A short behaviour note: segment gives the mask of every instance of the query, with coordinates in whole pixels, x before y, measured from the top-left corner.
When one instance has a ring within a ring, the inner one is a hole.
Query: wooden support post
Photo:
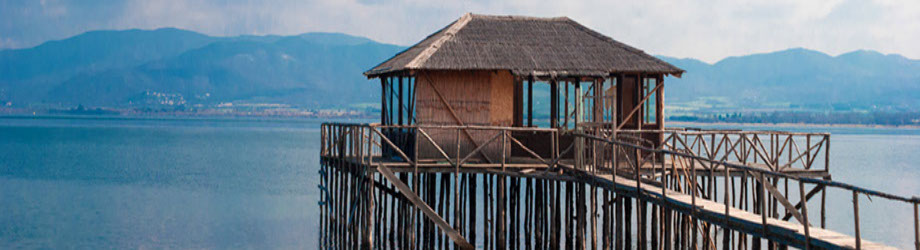
[[[602,215],[603,213],[602,222],[602,249],[607,250],[611,248],[611,243],[610,237],[612,232],[611,231],[610,223],[612,222],[610,215],[611,211],[609,203],[611,201],[610,196],[610,191],[602,189],[602,200],[601,204],[602,208]]]
[[[569,123],[569,95],[570,97],[569,88],[569,83],[564,81],[565,86],[564,89],[564,99],[563,105],[564,107],[562,115],[563,115],[563,127],[567,129],[568,129]]]
[[[362,205],[363,214],[361,214],[364,225],[365,232],[363,233],[365,244],[367,248],[371,248],[374,243],[373,236],[373,228],[374,224],[373,211],[374,207],[373,200],[374,196],[373,195],[374,191],[373,186],[374,182],[370,179],[374,175],[368,170],[369,168],[365,164],[361,167],[365,169],[367,173],[371,173],[370,176],[366,175],[364,177],[364,194],[362,198],[363,207]]]
[[[474,244],[476,243],[476,235],[477,210],[477,192],[478,178],[479,174],[471,174],[469,181],[469,212],[469,232],[468,237],[471,243]]]
[[[555,79],[551,79],[549,85],[550,83],[550,128],[559,128],[558,117],[559,110],[558,98],[559,92],[557,83]]]
[[[732,234],[729,227],[731,221],[730,212],[731,205],[729,191],[729,184],[730,178],[728,167],[723,165],[724,177],[723,175],[724,183],[724,191],[723,189],[724,196],[723,200],[725,208],[725,219],[724,223],[725,225],[723,235],[723,249],[731,249],[730,239]]]
[[[523,81],[520,77],[516,77],[513,81],[513,87],[514,91],[513,96],[513,106],[512,104],[513,112],[513,127],[522,127],[524,123],[523,114],[523,109],[524,101],[523,97],[524,93],[523,85]]]
[[[918,212],[920,206],[920,202],[916,201],[919,200],[917,197],[913,197],[915,201],[913,205],[914,216],[914,220],[915,242],[915,248],[916,250],[920,250],[920,212]]]
[[[525,200],[524,198],[525,205],[524,212],[525,220],[524,224],[525,244],[525,249],[529,250],[533,249],[532,237],[534,230],[534,219],[535,213],[533,213],[533,201],[534,203],[533,194],[533,179],[527,177],[525,187]]]
[[[581,250],[585,249],[585,227],[587,222],[585,217],[587,216],[586,210],[585,189],[583,188],[586,186],[582,183],[577,183],[575,191],[576,192],[575,196],[576,200],[575,207],[576,205],[576,232],[575,249]]]
[[[591,186],[590,201],[590,206],[591,208],[590,213],[591,223],[590,227],[591,239],[591,245],[592,249],[596,249],[598,245],[597,234],[597,209],[596,205],[597,195],[597,188],[593,182]]]
[[[615,208],[615,230],[615,249],[626,249],[624,246],[624,219],[623,221],[624,208],[623,204],[624,200],[622,193],[618,193],[614,192],[615,198],[614,204]],[[615,174],[612,178],[616,178]]]
[[[404,113],[404,109],[403,111],[404,103],[404,94],[403,85],[404,87],[403,77],[399,77],[398,80],[398,92],[397,96],[398,100],[398,108],[397,106],[398,112],[397,111],[398,117],[398,124],[400,125],[404,125],[404,119],[403,121]]]
[[[575,80],[574,83],[574,107],[574,128],[577,129],[583,119],[583,113],[584,107],[583,103],[584,99],[582,98],[583,94],[581,88],[581,83],[579,80]],[[583,139],[582,137],[578,137],[576,138]]]
[[[387,125],[387,120],[386,118],[388,117],[387,110],[387,99],[388,101],[387,94],[387,82],[386,77],[380,77],[381,85],[381,108],[380,106],[381,114],[381,124]]]
[[[491,181],[492,177],[490,174],[485,174],[483,180],[484,185],[483,190],[483,199],[484,203],[483,210],[484,219],[483,217],[484,241],[484,245],[486,249],[490,248],[494,232],[492,229],[494,224],[493,222],[494,218],[492,210],[493,198],[491,195],[492,189],[492,185]]]
[[[544,211],[545,205],[544,207],[543,197],[544,191],[543,184],[544,180],[540,179],[536,179],[534,195],[535,195],[534,206],[534,218],[535,230],[534,236],[535,244],[535,248],[539,249],[543,249],[545,245],[543,244],[544,240],[543,239]]]
[[[421,190],[420,181],[421,176],[419,174],[418,164],[419,152],[419,133],[421,130],[420,128],[416,128],[413,134],[413,162],[413,179],[414,183],[413,188],[413,192],[420,194]],[[410,244],[414,247],[418,247],[417,236],[420,232],[420,224],[418,223],[420,220],[419,209],[413,209],[413,213],[410,219],[412,225],[416,230],[412,232],[409,238]],[[414,102],[414,91],[415,87],[413,87],[413,102],[409,102],[412,106]],[[475,242],[475,238],[473,238],[471,242]],[[411,116],[414,112],[410,111]],[[410,118],[410,123],[412,120]]]
[[[505,180],[506,182],[506,176],[502,175],[496,175],[497,181],[496,190],[497,188],[497,218],[496,223],[497,227],[496,234],[496,249],[505,249],[507,241],[506,234],[507,236],[506,229],[505,217],[506,211],[506,199],[505,195],[506,189]]]
[[[414,77],[410,77],[409,80],[408,86],[410,87],[410,93],[409,97],[410,99],[408,105],[408,119],[407,124],[416,124],[415,107],[417,82],[417,78]]]
[[[821,221],[821,227],[825,229],[826,214],[825,210],[826,200],[826,190],[822,188],[821,197],[821,207],[820,211]],[[825,164],[825,169],[829,174],[830,148],[830,135],[824,135],[825,145],[825,158],[824,156]],[[917,250],[920,250],[919,246]]]
[[[625,197],[623,198],[624,204],[624,217],[625,217],[623,222],[625,231],[621,237],[624,237],[624,249],[632,249],[632,242],[631,238],[632,232],[632,203],[630,198]]]
[[[394,100],[396,96],[394,84],[395,83],[391,82],[388,85],[389,97],[388,95],[389,100],[388,107],[388,115],[389,115],[388,119],[388,123],[391,124],[395,124],[395,122],[394,118],[396,110],[393,109],[397,102],[398,101]]]
[[[562,198],[561,194],[562,184],[559,180],[550,181],[550,189],[548,194],[549,196],[551,209],[549,213],[550,221],[548,231],[551,238],[550,247],[561,248],[563,240],[560,236],[561,220],[562,220],[561,211]]]
[[[565,184],[565,199],[564,203],[565,215],[565,227],[564,225],[565,233],[565,242],[566,248],[571,248],[573,244],[573,239],[574,235],[573,230],[574,229],[572,224],[573,218],[572,208],[573,200],[573,182],[567,181]]]
[[[457,156],[458,162],[455,166],[454,179],[454,207],[454,229],[458,231],[458,232],[462,231],[460,227],[460,201],[459,184],[460,166],[459,160],[461,156],[461,146],[460,142],[462,129],[458,129],[456,134],[457,144]]]
[[[528,118],[527,125],[529,127],[534,127],[533,122],[533,93],[534,77],[530,76],[528,83],[527,100],[527,109],[528,107],[527,116],[527,120]]]
[[[665,127],[664,120],[664,97],[663,76],[660,74],[656,76],[656,79],[657,87],[656,99],[656,122],[659,130],[663,130]],[[663,133],[659,132],[657,137],[658,137],[657,143],[662,144],[664,137]],[[657,86],[661,86],[663,87],[658,88]]]
[[[861,249],[861,241],[859,221],[859,211],[858,194],[856,190],[852,191],[852,192],[854,215],[854,224],[855,240],[856,248],[857,250]]]
[[[805,198],[804,183],[803,181],[799,181],[799,189],[800,197],[802,200],[802,215],[805,221],[808,222],[807,207],[807,201]],[[810,231],[810,227],[807,222],[803,224],[805,235],[806,240],[805,243],[805,248],[806,250],[810,249],[811,242]]]

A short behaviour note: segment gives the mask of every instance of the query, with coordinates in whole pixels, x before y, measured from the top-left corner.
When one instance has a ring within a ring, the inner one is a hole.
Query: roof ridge
[[[426,62],[446,41],[454,37],[458,31],[468,24],[471,19],[472,19],[473,15],[472,13],[467,13],[459,19],[449,27],[445,31],[443,35],[433,42],[424,50],[417,56],[406,65],[407,68],[418,68]]]
[[[467,13],[467,15],[470,15],[475,18],[480,19],[501,19],[520,20],[543,21],[561,21],[572,20],[565,16],[553,17],[538,17],[518,15],[493,15],[485,14]]]

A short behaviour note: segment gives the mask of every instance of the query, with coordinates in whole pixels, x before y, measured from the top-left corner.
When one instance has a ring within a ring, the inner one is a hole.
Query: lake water
[[[318,218],[319,120],[184,119],[62,118],[0,117],[0,249],[29,248],[316,248]],[[832,132],[831,169],[834,179],[883,191],[906,195],[920,195],[920,129],[816,128],[793,127],[780,130]],[[909,249],[912,243],[911,207],[877,199],[861,201],[862,232],[865,238]],[[852,234],[850,193],[837,191],[828,193],[828,227]]]

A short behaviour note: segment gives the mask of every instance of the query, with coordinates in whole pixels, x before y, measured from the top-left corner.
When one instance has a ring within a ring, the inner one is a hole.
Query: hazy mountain
[[[47,42],[33,48],[0,51],[0,100],[11,100],[18,103],[46,100],[54,101],[57,97],[50,97],[45,95],[50,89],[73,76],[80,74],[91,74],[115,68],[124,68],[136,66],[157,59],[174,56],[193,48],[201,47],[216,39],[189,31],[174,29],[159,29],[154,30],[93,31],[63,40]]]
[[[50,42],[31,49],[2,51],[0,64],[4,74],[0,79],[0,100],[9,100],[17,104],[43,103],[64,106],[86,105],[93,106],[135,106],[141,103],[137,99],[154,92],[180,96],[190,104],[238,101],[283,103],[309,107],[339,106],[355,102],[375,103],[379,91],[361,73],[404,48],[397,46],[377,43],[365,38],[333,33],[311,33],[293,36],[263,36],[211,37],[192,32],[173,29],[90,32],[66,40]]]
[[[0,51],[0,103],[10,102],[19,107],[39,105],[71,107],[76,105],[120,107],[146,106],[150,99],[165,96],[192,104],[212,104],[230,101],[291,104],[301,107],[342,107],[357,103],[378,103],[379,84],[367,80],[361,73],[405,48],[379,43],[366,38],[334,33],[312,33],[290,36],[256,36],[214,37],[178,29],[152,30],[95,31],[58,41],[50,41],[33,48]],[[695,59],[661,58],[688,71],[680,78],[667,78],[666,99],[669,105],[705,111],[792,109],[817,110],[917,110],[920,106],[920,61],[871,51],[856,51],[836,56],[805,49],[792,49],[776,52],[726,58],[712,65]]]
[[[671,104],[714,106],[729,109],[795,109],[820,110],[915,110],[920,107],[920,60],[911,60],[898,55],[886,55],[873,51],[856,51],[833,57],[817,51],[798,48],[768,53],[726,58],[711,65],[694,59],[679,59],[660,56],[664,60],[688,71],[682,77],[666,79],[666,100]]]

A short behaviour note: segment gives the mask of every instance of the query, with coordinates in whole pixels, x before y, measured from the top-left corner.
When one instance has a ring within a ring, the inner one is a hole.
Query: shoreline
[[[667,121],[664,124],[693,125],[720,126],[752,126],[775,127],[782,127],[786,128],[791,127],[822,128],[865,128],[888,129],[920,129],[920,126],[916,125],[904,125],[900,126],[894,125],[860,124],[827,124],[805,123],[742,123],[720,122],[689,122]]]
[[[195,120],[254,120],[268,121],[275,120],[279,121],[304,120],[359,120],[374,119],[377,117],[365,115],[347,115],[337,116],[333,115],[295,116],[271,115],[221,114],[190,114],[192,113],[180,114],[175,113],[169,114],[160,113],[148,114],[135,114],[131,115],[125,114],[100,115],[90,114],[7,114],[0,113],[0,119],[103,119],[126,120],[169,120],[173,119],[182,120],[186,119]],[[880,129],[920,129],[920,125],[903,125],[899,126],[893,125],[861,124],[827,124],[805,123],[744,123],[722,122],[700,122],[666,121],[665,125],[676,125],[680,127],[707,126],[715,126],[736,127],[753,126],[787,128],[857,128]]]

